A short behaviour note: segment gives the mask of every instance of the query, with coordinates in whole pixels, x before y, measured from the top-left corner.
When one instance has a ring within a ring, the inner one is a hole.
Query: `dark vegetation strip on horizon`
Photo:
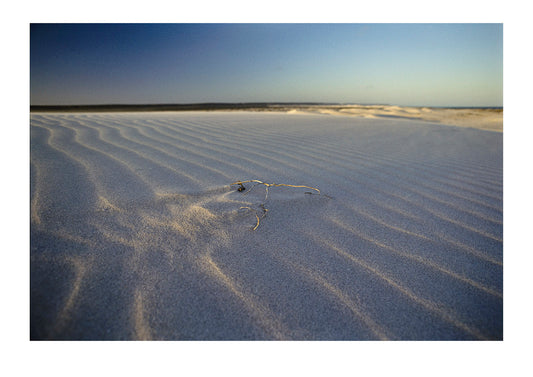
[[[367,106],[371,107],[376,106],[393,106],[386,104],[353,104],[306,102],[284,103],[267,102],[269,103],[204,103],[182,104],[110,104],[88,105],[30,105],[30,112],[130,112],[163,111],[204,111],[227,110],[285,110],[288,108],[300,108],[320,106],[326,107],[333,106],[336,108],[344,106],[359,106],[363,107]],[[440,109],[484,109],[489,110],[502,111],[504,107],[468,107],[412,106],[401,106],[404,107],[422,107]]]
[[[313,103],[194,103],[192,104],[116,104],[94,105],[30,105],[30,111],[33,112],[103,112],[126,111],[180,111],[215,110],[261,110],[283,106],[325,106],[333,104]]]

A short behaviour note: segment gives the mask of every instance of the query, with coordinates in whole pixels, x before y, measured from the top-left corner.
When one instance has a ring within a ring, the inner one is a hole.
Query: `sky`
[[[199,103],[208,102],[307,102],[387,104],[410,106],[503,106],[503,24],[285,24],[30,24],[30,104],[35,105],[110,104]]]

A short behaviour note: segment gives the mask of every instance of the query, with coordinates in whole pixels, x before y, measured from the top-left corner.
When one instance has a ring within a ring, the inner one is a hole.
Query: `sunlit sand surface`
[[[385,105],[330,105],[328,106],[301,106],[283,110],[293,114],[300,113],[309,113],[348,116],[354,116],[368,118],[391,118],[411,120],[418,120],[443,124],[496,131],[503,131],[503,109],[481,108],[442,108],[420,107],[405,107]]]
[[[293,109],[286,112],[148,112],[126,113],[31,113],[31,172],[30,333],[32,339],[306,340],[497,340],[503,338],[503,270],[502,151],[501,112],[485,115],[481,123],[458,113],[439,114],[419,108],[374,109],[372,113],[340,108],[320,111]],[[301,187],[270,187],[266,202],[264,186],[239,192],[231,183],[250,179],[317,188],[320,193]],[[254,231],[261,205],[268,210]]]

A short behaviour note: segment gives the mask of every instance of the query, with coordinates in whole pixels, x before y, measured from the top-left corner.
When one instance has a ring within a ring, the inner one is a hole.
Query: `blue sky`
[[[313,102],[380,103],[413,106],[503,106],[503,24],[31,24],[30,29],[30,90],[31,104],[187,103],[206,102]]]

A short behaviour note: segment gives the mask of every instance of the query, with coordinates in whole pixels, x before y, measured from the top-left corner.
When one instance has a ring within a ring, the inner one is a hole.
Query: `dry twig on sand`
[[[257,222],[255,226],[251,229],[255,231],[258,227],[260,222],[260,219],[264,218],[265,217],[267,212],[268,212],[268,209],[265,208],[263,204],[260,204],[260,206],[263,212],[261,215],[261,218],[258,216],[258,212],[257,210],[250,207],[240,207],[240,209],[247,209],[254,212],[255,216],[256,216]]]
[[[246,190],[244,183],[255,183],[247,192],[242,195],[246,195],[252,191],[256,186],[261,185],[265,185],[265,197],[264,202],[259,205],[262,212],[259,218],[258,210],[250,207],[240,207],[240,209],[247,209],[254,212],[257,220],[256,225],[251,229],[254,231],[258,228],[261,219],[265,217],[268,210],[265,206],[265,204],[268,198],[269,192],[269,187],[280,187],[282,186],[296,188],[307,188],[316,191],[320,196],[321,194],[319,189],[313,187],[302,185],[279,184],[275,183],[266,183],[259,180],[246,180],[244,181],[237,181],[229,185],[231,186],[238,185],[237,191],[242,192]],[[312,192],[306,192],[306,194],[312,194]]]
[[[266,189],[265,202],[268,199],[269,187],[278,187],[283,186],[297,188],[306,188],[311,189],[317,191],[319,195],[320,194],[320,190],[316,188],[308,186],[302,185],[277,184],[275,183],[266,183],[259,180],[248,180],[244,181],[238,181],[231,184],[230,186],[237,185],[239,185],[238,191],[243,191],[246,189],[243,184],[251,182],[256,183],[249,191],[249,192],[258,185],[264,185]]]

